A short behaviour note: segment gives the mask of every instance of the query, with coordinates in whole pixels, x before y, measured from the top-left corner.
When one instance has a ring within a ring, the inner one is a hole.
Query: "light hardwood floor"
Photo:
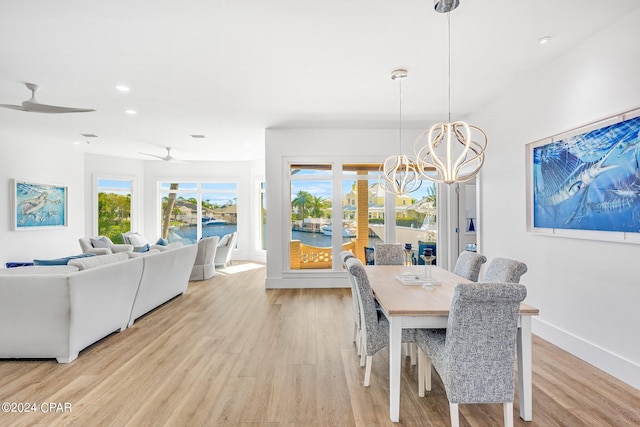
[[[417,396],[416,369],[405,360],[402,379],[400,424],[390,423],[388,415],[388,357],[384,349],[374,357],[370,388],[362,387],[364,372],[359,366],[352,334],[351,294],[349,289],[305,290],[264,290],[265,268],[256,264],[244,263],[234,265],[211,280],[190,283],[187,293],[171,301],[140,319],[129,329],[109,336],[80,353],[79,359],[70,364],[58,364],[53,360],[0,360],[0,402],[36,403],[37,413],[0,413],[0,426],[243,426],[247,425],[296,426],[446,426],[449,419],[448,404],[438,376],[434,374],[433,389],[424,399]],[[515,426],[640,426],[640,392],[536,337],[533,348],[534,422],[519,420],[517,397],[514,406]],[[502,405],[460,405],[461,426],[502,426]],[[42,403],[71,403],[71,412],[42,412]]]

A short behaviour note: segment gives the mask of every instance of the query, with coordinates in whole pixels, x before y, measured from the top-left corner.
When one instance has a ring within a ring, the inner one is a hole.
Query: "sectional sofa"
[[[0,270],[0,337],[0,358],[56,358],[59,363],[68,363],[76,359],[81,350],[115,331],[121,331],[134,323],[139,317],[187,290],[189,278],[198,249],[194,244],[161,252],[153,252],[143,256],[130,257],[127,253],[123,253],[76,259],[63,266],[45,266],[23,267]]]

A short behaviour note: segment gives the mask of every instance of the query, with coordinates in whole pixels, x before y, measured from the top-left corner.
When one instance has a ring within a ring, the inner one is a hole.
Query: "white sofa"
[[[83,253],[89,253],[97,255],[101,255],[125,252],[129,252],[133,250],[133,246],[126,244],[115,244],[106,236],[99,236],[95,238],[86,237],[79,238],[79,243]]]
[[[137,318],[174,297],[186,291],[197,249],[195,244],[163,252],[150,253],[144,256],[130,258],[130,254],[122,253],[71,260],[67,266],[23,267],[0,270],[0,335],[0,358],[56,358],[59,363],[68,363],[76,359],[81,350],[115,331],[122,331]]]
[[[76,359],[81,350],[115,331],[126,329],[143,269],[143,258],[129,260],[125,253],[91,258],[113,258],[112,262],[81,271],[74,266],[20,267],[0,271],[0,325],[0,358],[56,358],[59,363],[68,363]]]
[[[133,324],[136,319],[173,298],[187,291],[190,274],[195,260],[197,249],[197,245],[189,245],[144,256],[144,272],[142,276],[129,318],[129,327]]]

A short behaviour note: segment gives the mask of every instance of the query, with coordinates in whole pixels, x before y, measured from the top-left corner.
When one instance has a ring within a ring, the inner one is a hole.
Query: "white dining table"
[[[396,278],[399,274],[410,272],[418,276],[425,276],[425,266],[367,265],[365,267],[373,293],[389,323],[390,417],[392,422],[399,422],[400,414],[401,342],[402,328],[446,328],[455,285],[470,281],[436,266],[430,266],[432,279],[440,283],[435,286],[424,288],[419,285],[406,285]],[[520,315],[518,324],[517,343],[518,389],[520,416],[525,421],[532,421],[532,353],[531,316],[539,314],[538,309],[522,303],[520,307]]]

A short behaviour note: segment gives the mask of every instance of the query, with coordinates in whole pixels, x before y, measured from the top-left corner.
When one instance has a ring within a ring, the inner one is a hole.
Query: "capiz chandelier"
[[[435,182],[448,184],[467,181],[473,179],[478,173],[484,162],[484,156],[488,143],[487,134],[477,126],[470,125],[462,121],[451,122],[451,30],[450,11],[454,10],[459,4],[459,0],[434,0],[435,10],[440,13],[447,13],[448,33],[448,123],[438,123],[420,134],[415,144],[417,163],[421,178]],[[422,140],[426,138],[426,144]]]

